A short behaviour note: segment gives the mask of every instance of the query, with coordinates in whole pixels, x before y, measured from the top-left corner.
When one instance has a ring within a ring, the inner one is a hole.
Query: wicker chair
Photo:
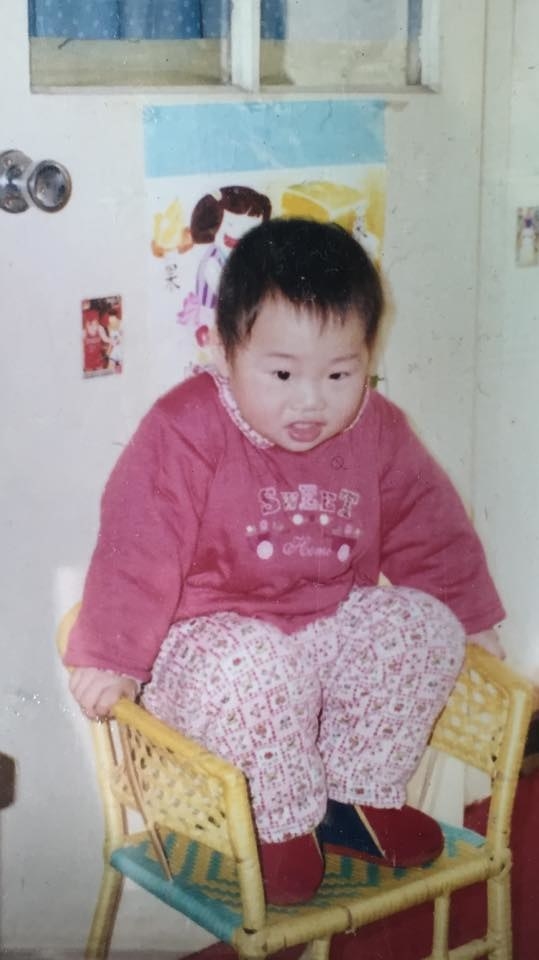
[[[266,907],[245,777],[238,769],[171,729],[126,699],[117,703],[112,721],[91,724],[105,818],[104,873],[86,950],[87,958],[106,958],[125,876],[236,949],[239,958],[263,958],[286,946],[305,944],[304,959],[328,960],[332,934],[352,930],[426,901],[433,901],[434,918],[431,960],[466,960],[487,956],[492,960],[511,960],[511,935],[509,835],[512,807],[531,710],[532,687],[500,662],[478,648],[469,648],[464,667],[448,704],[437,721],[431,740],[431,745],[488,773],[493,786],[486,838],[468,830],[442,825],[446,841],[444,853],[429,866],[405,870],[379,867],[362,861],[333,855],[327,856],[324,882],[314,899],[294,908]],[[481,881],[488,883],[488,921],[486,935],[454,950],[447,948],[451,892]],[[58,641],[62,651],[77,613],[76,607],[62,620]],[[142,830],[129,830],[127,811],[139,812]]]

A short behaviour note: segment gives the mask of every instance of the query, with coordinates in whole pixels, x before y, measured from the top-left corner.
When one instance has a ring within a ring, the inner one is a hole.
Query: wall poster
[[[212,327],[220,272],[230,250],[245,231],[270,216],[306,216],[340,223],[361,241],[372,257],[379,260],[383,238],[386,194],[385,173],[384,105],[380,100],[345,100],[221,103],[147,107],[144,113],[148,247],[150,264],[149,303],[153,387],[159,394],[186,376],[194,367],[209,362],[208,336]]]

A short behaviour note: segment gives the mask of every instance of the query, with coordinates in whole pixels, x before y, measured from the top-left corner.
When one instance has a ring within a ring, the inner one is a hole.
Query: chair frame
[[[367,924],[428,901],[433,901],[433,950],[425,960],[473,960],[487,955],[490,960],[512,960],[510,881],[511,853],[509,845],[512,809],[532,709],[533,687],[508,667],[478,647],[468,647],[464,666],[448,703],[436,722],[429,744],[489,774],[492,790],[485,843],[480,852],[467,862],[435,863],[430,871],[410,870],[397,887],[389,885],[368,898],[359,895],[310,909],[300,906],[279,912],[266,907],[254,827],[245,777],[237,768],[159,721],[139,706],[123,699],[115,706],[110,720],[90,724],[105,822],[103,877],[84,956],[91,960],[106,960],[123,887],[123,875],[109,863],[113,852],[134,840],[127,811],[136,810],[144,820],[145,830],[166,877],[172,878],[160,832],[160,823],[182,835],[200,842],[234,860],[241,897],[242,921],[231,942],[242,960],[259,960],[287,946],[307,944],[301,960],[328,960],[332,935],[338,932],[352,932]],[[487,934],[452,950],[448,947],[450,896],[456,890],[484,880],[487,884]],[[167,780],[156,789],[153,780],[142,771],[150,754],[160,756],[159,768],[168,767]],[[61,653],[78,612],[78,604],[64,618],[58,631],[58,645]],[[204,788],[202,801],[197,795],[193,816],[193,796],[198,784],[211,784],[211,799]],[[203,807],[215,811],[200,816]]]

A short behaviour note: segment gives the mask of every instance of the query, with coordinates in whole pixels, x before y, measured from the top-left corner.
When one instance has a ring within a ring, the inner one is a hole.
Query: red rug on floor
[[[515,960],[538,960],[539,949],[539,770],[519,781],[514,811],[511,844],[513,853],[512,898],[514,953]],[[362,929],[358,933],[334,935],[331,948],[331,960],[419,960],[430,953],[432,945],[432,908],[429,903],[396,915],[389,921],[380,921]],[[453,894],[450,930],[450,948],[457,947],[468,940],[484,935],[486,920],[486,896],[484,884],[478,884]],[[488,801],[482,801],[467,808],[464,825],[480,833],[484,833],[488,814]],[[184,960],[235,960],[237,955],[231,947],[221,944],[214,944]],[[275,960],[297,960],[305,947],[301,946],[281,951],[273,956]]]

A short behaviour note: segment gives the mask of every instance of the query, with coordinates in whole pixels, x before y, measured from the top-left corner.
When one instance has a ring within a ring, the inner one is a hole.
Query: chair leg
[[[511,910],[510,868],[508,864],[501,874],[487,881],[488,923],[488,937],[492,945],[488,953],[489,960],[512,960],[512,933]]]
[[[431,960],[448,960],[449,956],[448,936],[449,926],[450,900],[448,895],[443,895],[435,899],[434,907],[433,946],[431,956]]]
[[[109,949],[116,917],[121,897],[123,884],[123,875],[106,863],[104,869],[99,894],[86,946],[85,956],[87,960],[106,960]]]
[[[301,955],[299,960],[329,960],[330,954],[330,939],[319,940],[311,941]]]

